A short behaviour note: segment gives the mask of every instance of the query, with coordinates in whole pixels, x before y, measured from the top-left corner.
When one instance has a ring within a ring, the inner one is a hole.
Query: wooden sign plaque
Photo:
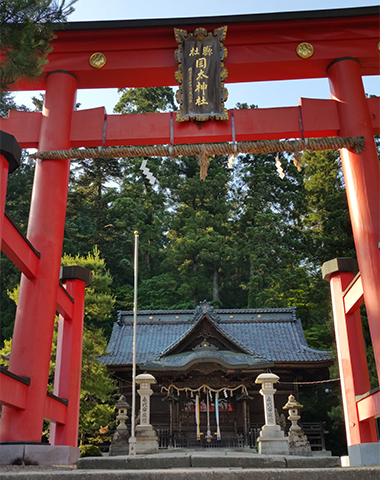
[[[179,45],[175,52],[178,69],[174,75],[179,86],[176,96],[180,108],[177,114],[176,120],[181,122],[190,120],[205,121],[212,119],[219,120],[228,120],[228,113],[223,103],[227,100],[228,94],[224,84],[228,74],[227,70],[224,66],[224,61],[227,55],[227,50],[222,43],[226,36],[227,26],[216,28],[213,32],[209,32],[204,28],[197,28],[192,34],[182,29],[174,29],[176,41]]]

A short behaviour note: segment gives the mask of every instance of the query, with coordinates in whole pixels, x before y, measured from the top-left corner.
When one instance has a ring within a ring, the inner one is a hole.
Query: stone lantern
[[[130,407],[130,406],[127,401],[126,403],[126,398],[123,394],[121,396],[118,403],[117,403],[115,407],[116,407],[118,413],[116,418],[119,422],[118,427],[117,425],[117,430],[127,430],[126,420],[129,418],[127,414],[127,412]]]
[[[274,401],[274,395],[276,391],[274,384],[278,382],[279,378],[277,375],[270,373],[264,373],[257,376],[255,383],[263,385],[261,386],[260,393],[264,398],[264,405],[265,423],[260,432],[260,436],[257,441],[259,446],[259,453],[264,454],[275,454],[284,455],[289,454],[289,446],[288,439],[284,434],[279,425],[276,424],[276,419]]]
[[[126,422],[128,418],[127,412],[130,406],[126,401],[126,397],[123,395],[121,395],[119,401],[115,406],[117,411],[117,416],[116,418],[119,423],[117,425],[115,434],[113,436],[109,452],[109,456],[124,455],[128,455],[129,451],[129,440],[130,436]]]
[[[139,386],[138,393],[140,397],[140,424],[136,426],[134,439],[130,438],[130,445],[136,454],[143,454],[158,453],[158,439],[157,434],[150,423],[150,396],[154,393],[150,386],[156,383],[156,379],[151,374],[143,373],[136,376],[136,382]]]
[[[304,407],[297,401],[293,395],[289,395],[287,404],[282,408],[289,411],[288,419],[291,421],[291,427],[290,427],[288,436],[289,438],[289,449],[291,455],[312,456],[311,446],[306,436],[298,424],[298,420],[300,419],[299,410]]]

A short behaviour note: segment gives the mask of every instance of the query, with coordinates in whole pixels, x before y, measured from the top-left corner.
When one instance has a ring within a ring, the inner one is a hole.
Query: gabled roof
[[[252,368],[260,363],[298,363],[306,365],[328,362],[332,359],[330,352],[312,349],[307,345],[300,320],[296,318],[295,308],[285,309],[214,309],[208,303],[203,303],[194,310],[171,310],[141,311],[137,312],[136,359],[141,368],[160,364],[163,369],[171,367],[176,368],[194,361],[202,355],[190,352],[184,353],[175,348],[194,331],[205,314],[213,326],[230,342],[239,347],[240,352],[234,352],[235,360],[226,351],[208,352],[210,359],[219,356],[219,364],[227,360],[231,366],[235,361],[240,365],[245,363]],[[132,365],[133,311],[119,312],[118,320],[114,325],[112,334],[107,349],[107,355],[101,358],[102,363],[114,367]]]
[[[220,320],[215,311],[208,303],[203,303],[195,309],[193,317],[193,325],[180,337],[176,340],[170,345],[162,352],[162,356],[166,356],[172,352],[187,338],[198,328],[202,320],[206,319],[212,326],[216,331],[224,337],[230,342],[239,350],[247,354],[254,354],[251,350],[234,338],[233,335],[228,333],[224,330],[218,324],[219,320]]]

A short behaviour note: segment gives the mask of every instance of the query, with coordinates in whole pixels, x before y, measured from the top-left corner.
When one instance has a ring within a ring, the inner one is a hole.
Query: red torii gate
[[[223,142],[233,140],[231,121],[207,122],[199,129],[195,123],[175,123],[171,134],[171,114],[106,115],[104,108],[74,111],[76,90],[81,88],[140,87],[172,85],[177,65],[174,58],[175,42],[173,28],[229,26],[225,44],[229,53],[225,62],[231,82],[238,82],[329,77],[332,100],[302,99],[297,107],[234,111],[236,141],[325,136],[365,136],[365,151],[359,154],[346,149],[340,150],[360,273],[355,279],[346,263],[340,260],[323,272],[331,284],[346,420],[347,438],[352,464],[369,464],[368,455],[379,452],[374,418],[380,416],[380,390],[371,392],[358,311],[359,305],[365,300],[377,368],[380,373],[380,168],[373,136],[380,133],[380,98],[365,98],[361,76],[380,74],[379,7],[354,9],[207,18],[71,23],[59,29],[43,75],[33,84],[19,82],[18,89],[46,89],[43,113],[10,112],[9,118],[0,120],[0,129],[14,136],[22,148],[34,147],[40,150],[59,150],[73,147],[180,143]],[[0,441],[27,444],[40,441],[43,417],[52,420],[53,426],[50,441],[52,445],[76,447],[77,404],[78,396],[79,344],[72,343],[81,337],[81,323],[86,273],[75,270],[63,275],[63,280],[73,285],[65,290],[78,300],[74,303],[59,286],[60,264],[65,218],[70,160],[38,160],[36,166],[27,238],[23,238],[4,214],[5,193],[9,155],[2,151],[0,175],[0,237],[2,249],[20,269],[22,274],[9,371],[0,373],[3,387],[0,396],[3,409],[0,430]],[[72,319],[70,328],[78,328],[77,333],[64,330],[70,322],[62,320],[61,343],[57,361],[62,367],[56,375],[55,397],[46,395],[54,318],[57,309],[63,319]],[[97,51],[104,55],[106,63],[100,70],[91,66],[88,59]],[[297,46],[305,41],[315,49],[310,58],[297,55]],[[74,293],[74,285],[80,285],[81,290]],[[67,355],[72,358],[65,371]]]

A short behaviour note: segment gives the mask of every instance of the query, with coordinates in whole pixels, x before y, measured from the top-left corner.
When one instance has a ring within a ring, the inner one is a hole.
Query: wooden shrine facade
[[[259,393],[260,387],[255,381],[258,375],[269,370],[280,377],[275,398],[276,407],[280,417],[290,394],[298,395],[297,382],[326,380],[332,360],[330,352],[314,350],[307,346],[301,323],[296,317],[296,309],[254,309],[232,310],[215,309],[205,302],[194,310],[160,311],[140,311],[137,315],[137,334],[136,359],[139,372],[151,373],[157,379],[157,385],[152,386],[154,393],[151,399],[151,422],[155,429],[168,431],[169,444],[196,447],[209,442],[216,446],[223,446],[235,444],[250,445],[254,439],[250,438],[250,433],[264,424],[263,400]],[[133,312],[119,312],[119,319],[114,325],[112,335],[102,361],[119,382],[119,390],[131,405]],[[198,408],[199,417],[199,436],[197,430],[196,414]]]

